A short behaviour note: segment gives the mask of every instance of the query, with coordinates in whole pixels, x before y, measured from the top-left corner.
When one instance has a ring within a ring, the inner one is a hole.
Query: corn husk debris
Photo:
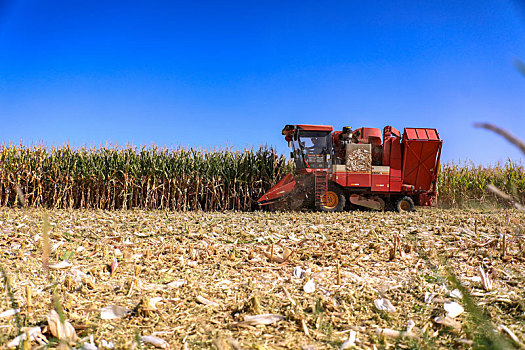
[[[51,310],[47,317],[49,329],[53,336],[61,340],[71,341],[75,341],[77,338],[76,332],[74,328],[69,321],[65,320],[62,322],[59,315],[55,310]]]

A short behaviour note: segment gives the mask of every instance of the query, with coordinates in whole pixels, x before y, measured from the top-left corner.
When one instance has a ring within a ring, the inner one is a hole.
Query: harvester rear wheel
[[[321,203],[320,210],[327,212],[339,212],[343,210],[345,205],[345,201],[346,201],[344,193],[340,188],[333,186],[329,186],[329,187],[326,193],[323,197]]]
[[[410,212],[415,210],[414,202],[413,201],[411,197],[406,196],[399,199],[396,203],[396,211],[399,212]]]

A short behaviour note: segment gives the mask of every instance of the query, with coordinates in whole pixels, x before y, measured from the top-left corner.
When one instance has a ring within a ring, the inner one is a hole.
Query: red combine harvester
[[[442,142],[436,129],[426,128],[405,128],[403,134],[391,126],[385,126],[382,135],[380,129],[363,127],[355,130],[345,126],[342,131],[333,131],[332,126],[320,125],[286,125],[282,132],[292,149],[291,156],[295,161],[297,176],[287,175],[258,200],[259,205],[293,209],[314,208],[329,212],[342,211],[346,206],[350,207],[354,206],[382,210],[391,208],[400,211],[413,211],[415,205],[431,206],[435,203],[437,178],[441,152]]]

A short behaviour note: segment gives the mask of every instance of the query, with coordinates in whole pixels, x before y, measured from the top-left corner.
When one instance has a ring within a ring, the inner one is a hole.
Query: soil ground
[[[30,342],[33,348],[62,346],[47,323],[50,309],[58,309],[73,326],[78,338],[69,340],[71,347],[128,348],[160,346],[175,349],[316,349],[363,348],[470,348],[500,341],[518,349],[525,340],[525,240],[523,233],[525,214],[511,210],[481,211],[422,209],[406,214],[359,211],[341,213],[293,212],[224,212],[108,211],[20,209],[0,209],[1,249],[0,264],[6,275],[1,281],[0,313],[19,308],[20,313],[0,315],[0,348],[4,348],[26,327],[40,327],[42,338]],[[446,318],[445,305],[457,307],[456,302],[466,310],[457,316]],[[114,306],[115,319],[102,319],[106,307]],[[49,218],[49,231],[45,222],[46,214]]]

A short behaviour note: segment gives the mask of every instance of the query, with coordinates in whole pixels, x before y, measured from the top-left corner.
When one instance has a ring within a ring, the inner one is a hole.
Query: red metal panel
[[[393,127],[391,126],[385,126],[383,130],[383,134],[384,138],[385,139],[390,136],[394,136],[401,137],[401,135],[399,131]]]
[[[369,143],[375,145],[381,145],[381,141],[382,137],[381,130],[377,128],[373,128],[364,127],[354,130],[354,135],[359,135],[357,140],[361,143]]]
[[[418,138],[415,129],[411,128],[405,128],[405,134],[403,138],[406,139],[406,138],[410,139],[416,139]],[[405,136],[406,134],[406,137]]]
[[[402,184],[401,177],[392,177],[391,175],[390,180],[390,184],[389,188],[391,192],[400,192],[401,190]]]
[[[333,127],[328,125],[310,125],[302,124],[296,126],[304,130],[311,131],[332,131],[333,129]]]
[[[428,135],[428,139],[431,140],[439,140],[439,137],[436,130],[434,129],[426,129],[426,131]]]
[[[389,175],[377,174],[372,174],[371,183],[371,191],[388,192],[389,190]]]
[[[404,142],[404,155],[402,176],[403,178],[403,183],[413,185],[417,182],[419,167],[419,161],[421,156],[421,152],[423,144],[422,142],[418,142],[414,140],[411,140]]]
[[[291,192],[296,183],[296,182],[292,174],[288,174],[282,179],[258,200],[259,204],[266,205],[263,203],[269,204],[269,202],[276,200]]]
[[[332,178],[332,182],[333,181],[344,187],[348,186],[347,185],[347,173],[345,172],[336,172]]]
[[[392,140],[390,160],[390,185],[389,187],[391,192],[397,192],[401,191],[401,180],[402,170],[401,171],[402,158],[401,145],[399,137]]]
[[[420,129],[416,129],[416,133],[418,137],[419,140],[427,140],[428,138],[426,131],[426,129],[424,129],[418,128]]]
[[[404,131],[403,140],[440,140],[439,135],[436,129],[422,128],[405,128]]]
[[[391,152],[392,138],[386,138],[388,139],[384,140],[383,149],[383,154],[382,165],[386,166],[390,165],[390,158]]]
[[[371,187],[371,173],[349,173],[351,172],[347,173],[347,186],[350,187]]]
[[[397,138],[392,140],[391,148],[390,159],[391,172],[397,170],[401,171],[401,162],[402,156],[400,139],[398,138]],[[401,175],[400,173],[399,176]]]
[[[431,190],[437,169],[437,157],[441,147],[442,141],[407,140],[403,140],[404,148],[402,179],[403,184],[413,185],[416,191],[427,191]]]

